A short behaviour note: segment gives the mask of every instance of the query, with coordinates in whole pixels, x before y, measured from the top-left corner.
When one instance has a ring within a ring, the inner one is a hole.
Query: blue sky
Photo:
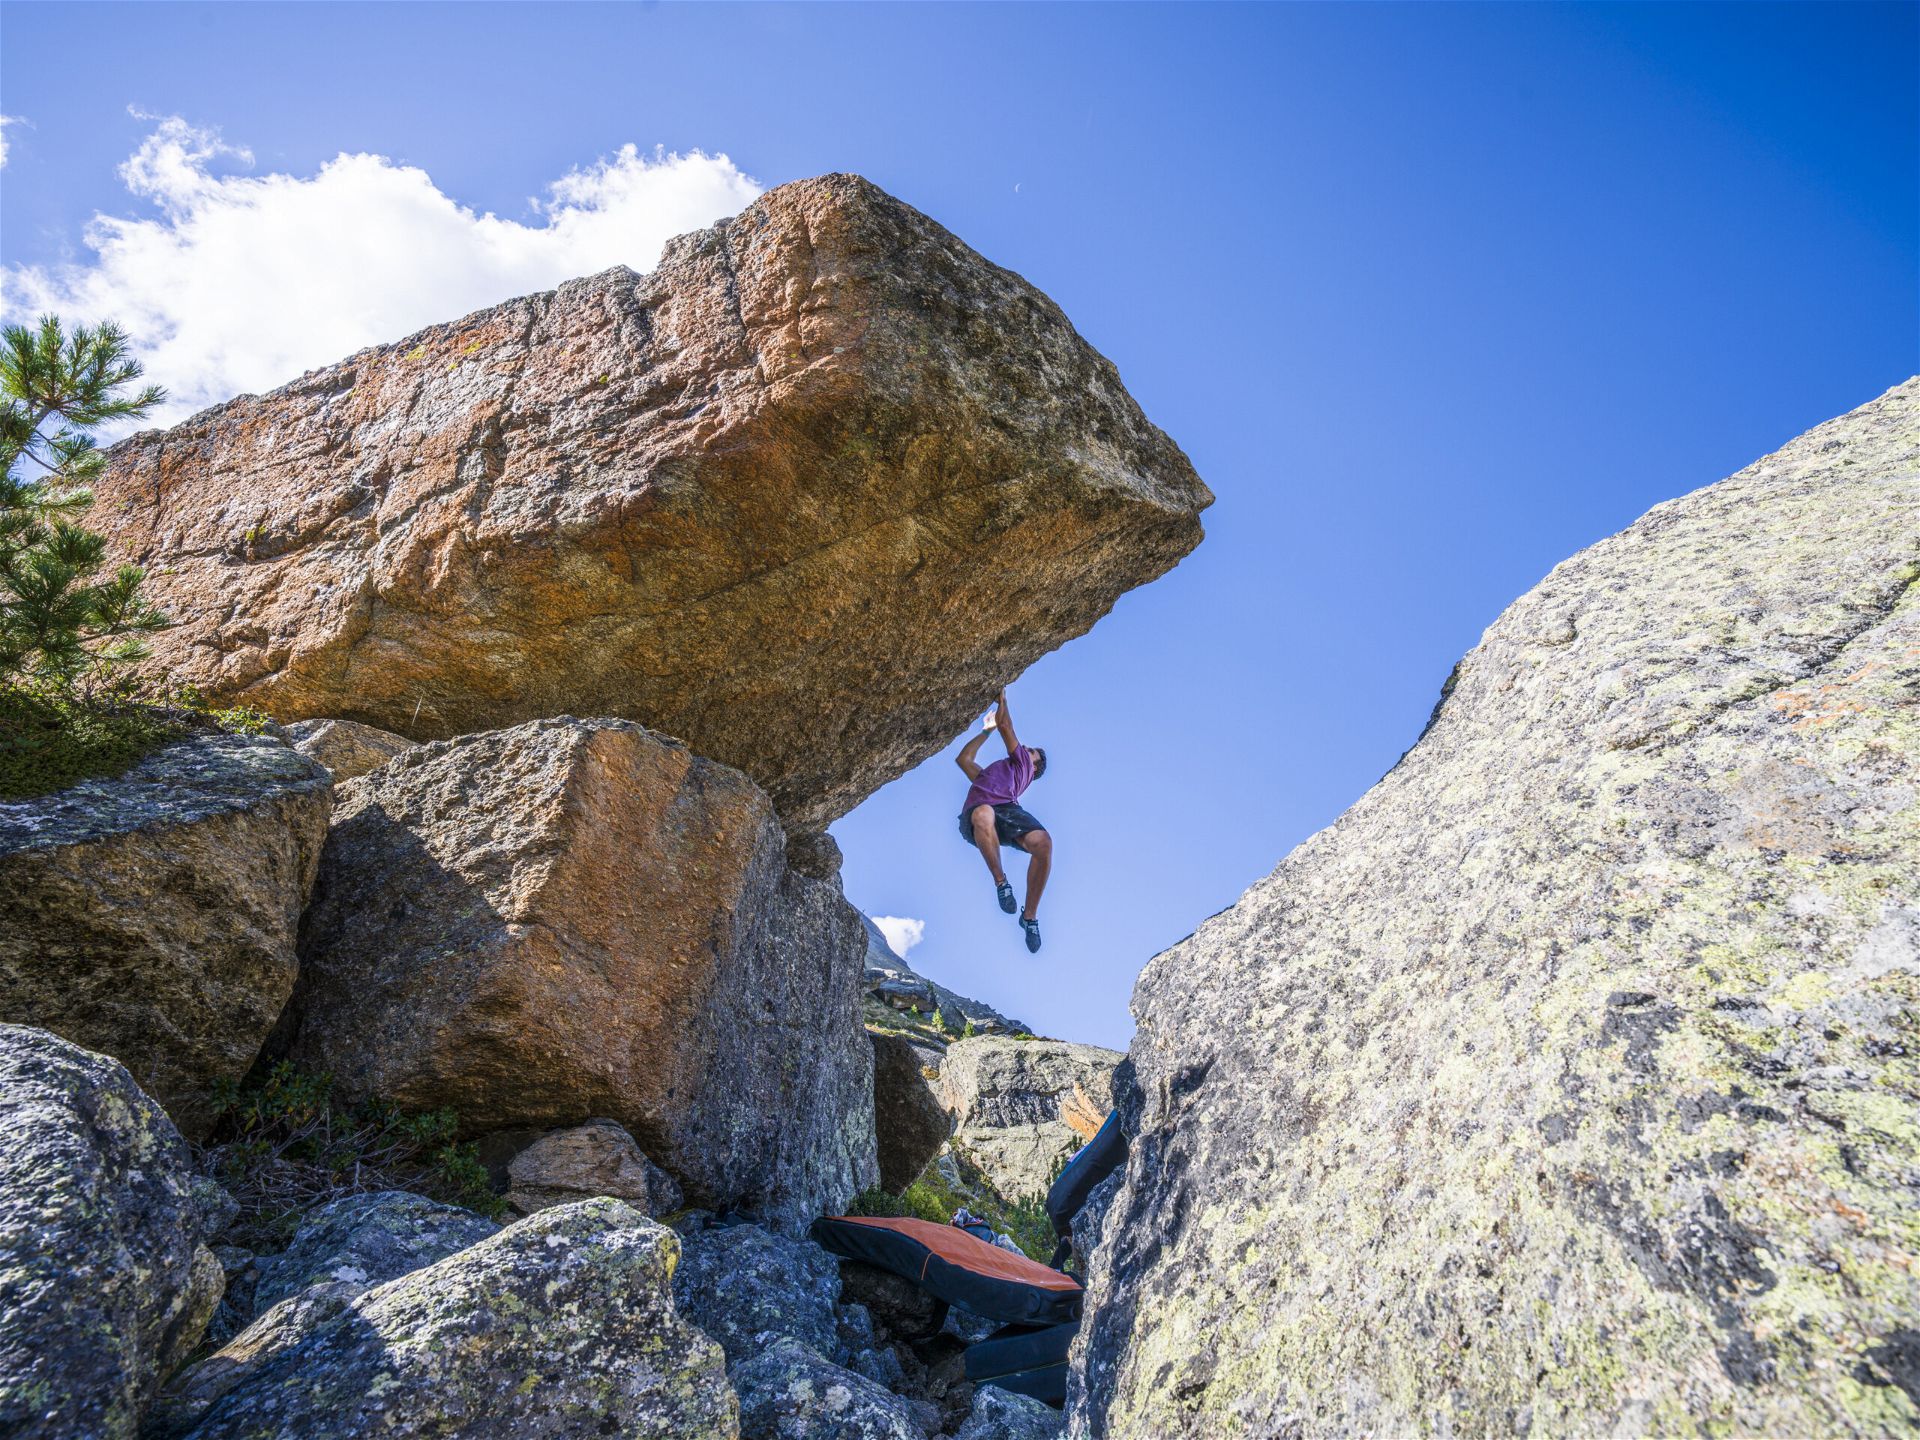
[[[912,963],[1052,1034],[1124,1045],[1133,975],[1365,791],[1417,734],[1451,665],[1504,606],[1566,555],[1920,370],[1920,9],[1910,5],[1514,6],[134,6],[0,5],[0,111],[11,117],[0,185],[0,250],[14,307],[62,294],[179,328],[176,389],[274,383],[343,307],[324,287],[411,244],[379,228],[417,204],[418,263],[379,280],[360,324],[403,334],[416,310],[571,263],[650,262],[660,226],[761,186],[835,169],[862,172],[1052,294],[1219,494],[1202,549],[1014,687],[1020,727],[1054,762],[1028,799],[1058,837],[1043,955],[1030,959],[953,828],[960,773],[938,756],[838,824],[849,896],[869,911],[925,921]],[[96,214],[133,222],[110,266],[84,239]],[[302,189],[340,153],[389,157],[333,172],[329,190]],[[730,160],[649,170],[653,146]],[[119,168],[146,145],[139,195]],[[241,205],[257,228],[217,229]]]

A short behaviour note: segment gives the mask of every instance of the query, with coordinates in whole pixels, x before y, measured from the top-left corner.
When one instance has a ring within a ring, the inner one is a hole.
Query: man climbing
[[[1012,915],[1016,908],[1014,893],[1001,865],[1001,845],[1012,845],[1029,853],[1026,902],[1019,918],[1029,952],[1038,952],[1042,943],[1036,916],[1038,903],[1051,867],[1052,839],[1039,820],[1017,802],[1027,788],[1046,771],[1046,751],[1019,744],[1003,690],[982,731],[968,741],[955,761],[971,781],[959,819],[960,835],[979,849],[993,877],[1001,910]],[[990,733],[997,731],[1006,746],[1007,758],[982,767],[975,757]]]

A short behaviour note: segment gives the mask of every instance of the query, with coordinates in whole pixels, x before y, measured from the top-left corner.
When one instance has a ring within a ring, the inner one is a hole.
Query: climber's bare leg
[[[1029,832],[1019,838],[1017,844],[1030,855],[1027,877],[1025,905],[1021,913],[1024,919],[1036,919],[1038,905],[1050,872],[1052,853],[1051,835],[1043,829]]]
[[[994,808],[989,804],[980,804],[969,815],[974,842],[983,856],[997,886],[1007,883],[1001,860],[1001,848],[997,833]]]

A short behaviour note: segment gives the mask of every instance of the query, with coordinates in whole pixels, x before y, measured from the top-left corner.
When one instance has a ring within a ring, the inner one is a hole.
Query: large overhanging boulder
[[[568,712],[633,717],[753,776],[796,832],[817,829],[945,743],[1000,685],[1102,616],[1120,594],[1165,572],[1198,543],[1209,494],[1177,447],[1144,417],[1115,372],[1043,294],[861,178],[838,174],[781,186],[714,228],[676,239],[650,274],[617,268],[365,351],[263,397],[247,396],[117,446],[91,515],[119,555],[149,566],[148,591],[179,623],[154,639],[155,666],[224,702],[247,702],[283,719],[346,718],[427,740]]]
[[[1093,1264],[1076,1425],[1096,1435],[1898,1433],[1920,1417],[1915,1331],[1920,1160],[1920,705],[1920,381],[1910,382],[1714,486],[1668,503],[1559,567],[1504,614],[1458,667],[1424,737],[1378,786],[1241,899],[1149,966],[1137,989],[1132,1155]]]
[[[413,748],[337,790],[336,816],[302,930],[300,979],[281,1037],[297,1064],[333,1075],[339,1094],[422,1110],[452,1108],[469,1133],[617,1120],[701,1207],[741,1209],[798,1231],[875,1178],[871,1049],[857,1019],[865,934],[836,885],[789,871],[781,828],[765,795],[743,776],[627,721],[560,718]]]

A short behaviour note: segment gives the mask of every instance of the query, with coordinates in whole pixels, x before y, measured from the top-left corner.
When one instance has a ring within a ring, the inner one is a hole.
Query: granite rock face
[[[734,1440],[738,1413],[719,1348],[675,1314],[669,1285],[678,1243],[670,1232],[616,1200],[595,1200],[544,1211],[434,1264],[364,1292],[328,1283],[301,1291],[267,1312],[220,1351],[183,1373],[170,1389],[155,1429],[169,1440],[239,1440],[267,1434],[282,1440],[328,1440],[345,1435],[513,1440],[601,1435],[659,1435],[684,1440]]]
[[[613,1118],[682,1186],[689,1204],[742,1211],[797,1232],[874,1179],[870,1047],[857,1022],[862,939],[857,915],[831,883],[798,877],[785,868],[783,832],[767,799],[747,778],[628,722],[561,718],[414,748],[338,791],[338,810],[302,933],[301,980],[287,1023],[292,1057],[305,1068],[332,1073],[339,1094],[382,1097],[410,1109],[453,1108],[469,1133]]]
[[[155,668],[281,718],[344,717],[420,739],[446,738],[564,712],[635,718],[753,776],[796,831],[815,831],[946,743],[1002,684],[1103,616],[1119,595],[1164,573],[1198,543],[1209,494],[1177,447],[1145,419],[1114,371],[1043,294],[861,178],[835,174],[778,187],[729,220],[672,242],[647,276],[619,267],[352,356],[263,397],[247,396],[115,447],[92,514],[118,556],[146,564],[152,599],[181,622],[154,639]]]
[[[1100,1047],[1049,1040],[1023,1040],[994,1036],[975,1036],[950,1045],[937,1082],[937,1093],[956,1121],[952,1142],[977,1163],[1000,1193],[1014,1200],[1044,1194],[1062,1162],[1093,1137],[1112,1109],[1113,1072],[1126,1056]]]
[[[630,1134],[616,1122],[597,1118],[577,1127],[547,1133],[514,1157],[509,1168],[509,1203],[524,1215],[552,1206],[600,1196],[618,1198],[651,1217],[679,1210],[684,1196],[676,1182],[642,1152]]]
[[[337,784],[367,773],[416,743],[402,736],[350,721],[329,719],[300,721],[284,727],[284,733],[295,748],[324,766]]]
[[[131,1440],[165,1375],[194,1347],[221,1297],[221,1268],[205,1243],[211,1224],[194,1186],[189,1153],[174,1124],[116,1062],[34,1028],[0,1024],[0,1433],[23,1440],[64,1440],[76,1436]]]
[[[1060,1412],[1039,1400],[983,1384],[975,1390],[971,1413],[954,1436],[954,1440],[1054,1440],[1062,1433],[1063,1421]]]
[[[39,1027],[122,1061],[189,1138],[200,1139],[212,1121],[218,1082],[239,1080],[252,1064],[295,984],[295,931],[315,875],[331,804],[327,772],[277,739],[204,734],[164,747],[115,779],[91,780],[36,799],[0,806],[0,1020]]]
[[[896,1195],[917,1179],[947,1140],[954,1123],[927,1077],[920,1050],[902,1035],[870,1033],[874,1056],[874,1109],[880,1184]]]
[[[344,1196],[309,1210],[285,1251],[258,1261],[253,1303],[259,1312],[313,1284],[336,1283],[367,1289],[436,1262],[496,1233],[497,1224],[471,1211],[401,1190]]]
[[[1134,1146],[1093,1267],[1082,1356],[1105,1371],[1073,1413],[1078,1434],[1181,1437],[1414,1432],[1892,1434],[1920,1420],[1914,1317],[1920,1310],[1920,1044],[1920,381],[1911,381],[1717,484],[1670,502],[1562,565],[1503,614],[1457,668],[1423,737],[1382,782],[1241,899],[1149,966],[1135,992],[1137,1090],[1123,1109]]]
[[[751,1359],[734,1365],[729,1375],[740,1399],[740,1440],[927,1440],[906,1401],[863,1376],[840,1367],[793,1339],[781,1338]]]
[[[841,1291],[837,1260],[812,1241],[779,1236],[755,1225],[712,1225],[681,1236],[682,1259],[672,1281],[679,1312],[721,1346],[732,1363],[757,1354],[777,1337],[787,1337],[829,1358],[835,1353],[837,1340],[835,1307]]]

